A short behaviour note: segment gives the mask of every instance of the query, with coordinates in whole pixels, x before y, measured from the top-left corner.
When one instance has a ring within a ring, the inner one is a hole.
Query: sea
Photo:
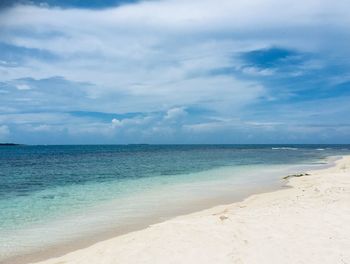
[[[350,153],[350,145],[147,145],[95,145],[29,146],[25,145],[0,147],[0,262],[14,263],[30,259],[34,260],[44,256],[85,245],[120,234],[143,228],[151,224],[160,222],[178,215],[189,213],[217,205],[241,200],[252,194],[281,188],[285,184],[282,178],[287,175],[330,166],[336,158]]]

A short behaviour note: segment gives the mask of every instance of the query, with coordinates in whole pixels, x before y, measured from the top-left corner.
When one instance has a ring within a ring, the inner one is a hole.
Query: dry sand
[[[317,171],[312,171],[309,176],[295,177],[289,178],[287,184],[290,188],[285,188],[274,192],[255,195],[241,202],[217,207],[189,215],[178,217],[142,230],[97,243],[87,248],[75,251],[58,258],[50,259],[39,263],[42,264],[88,264],[99,263],[108,264],[112,263],[125,264],[140,263],[144,264],[171,263],[208,263],[213,264],[230,263],[284,264],[288,263],[327,264],[350,264],[350,156],[337,160],[335,167]]]

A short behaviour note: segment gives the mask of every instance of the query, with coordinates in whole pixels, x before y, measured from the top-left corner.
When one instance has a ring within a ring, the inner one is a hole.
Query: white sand
[[[270,193],[254,195],[242,202],[229,205],[221,206],[193,214],[179,217],[150,227],[144,230],[131,233],[98,243],[87,248],[75,251],[61,257],[41,262],[41,264],[94,263],[125,263],[129,264],[140,263],[144,264],[169,263],[208,263],[212,264],[229,263],[236,263],[283,264],[290,263],[325,264],[350,263],[350,156],[337,161],[337,166],[328,169],[311,172],[311,176],[296,177],[289,180],[288,185],[292,187]]]

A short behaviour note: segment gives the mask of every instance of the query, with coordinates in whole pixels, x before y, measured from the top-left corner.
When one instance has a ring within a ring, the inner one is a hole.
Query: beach
[[[39,264],[98,263],[247,263],[350,263],[350,228],[348,224],[350,220],[350,156],[345,156],[336,161],[335,166],[320,170],[307,172],[306,175],[299,175],[288,177],[285,186],[280,190],[251,196],[241,202],[219,206],[206,210],[188,215],[180,216],[164,222],[150,226],[143,230],[130,233],[97,243],[89,247],[75,251],[60,257],[37,262]]]
[[[106,1],[90,0],[0,0],[0,264],[270,264],[350,264],[350,122],[346,117],[350,115],[350,62],[347,58],[350,53],[350,1],[234,0],[110,0]]]

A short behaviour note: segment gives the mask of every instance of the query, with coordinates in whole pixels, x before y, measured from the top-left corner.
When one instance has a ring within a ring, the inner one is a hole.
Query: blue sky
[[[207,143],[350,143],[350,44],[350,5],[347,1],[311,0],[301,1],[254,0],[250,1],[206,0],[119,1],[67,0],[20,1],[2,1],[0,7],[0,142],[15,142],[33,144]]]

